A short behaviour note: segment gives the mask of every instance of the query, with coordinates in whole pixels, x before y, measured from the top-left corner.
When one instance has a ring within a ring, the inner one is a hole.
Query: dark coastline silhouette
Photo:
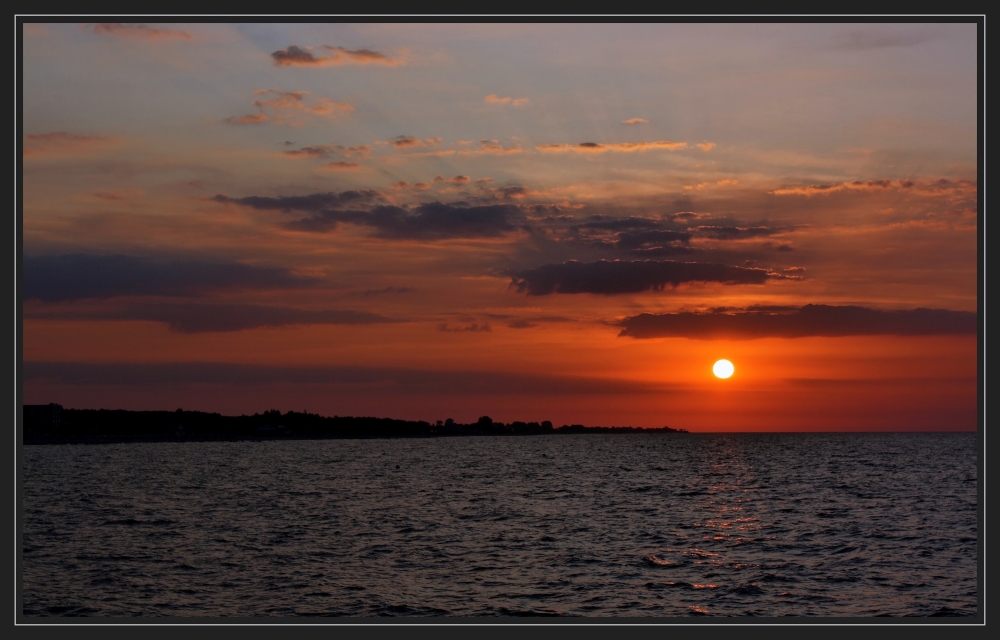
[[[65,409],[57,404],[24,406],[24,444],[114,443],[123,442],[160,442],[366,438],[415,438],[471,436],[508,436],[558,434],[628,433],[686,433],[685,429],[587,426],[577,424],[554,427],[550,421],[497,423],[483,415],[476,423],[462,424],[450,419],[434,423],[370,417],[335,416],[329,417],[303,412],[272,410],[252,415],[229,416],[197,411],[152,411]]]

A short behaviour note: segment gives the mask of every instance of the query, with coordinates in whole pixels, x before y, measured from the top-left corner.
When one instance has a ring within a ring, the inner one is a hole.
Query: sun
[[[735,370],[734,365],[729,360],[721,359],[714,363],[712,370],[715,376],[719,378],[724,379],[731,377]]]

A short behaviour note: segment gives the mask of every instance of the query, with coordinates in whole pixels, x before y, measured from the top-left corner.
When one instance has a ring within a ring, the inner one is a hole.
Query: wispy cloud
[[[381,204],[385,198],[377,191],[346,191],[339,193],[319,193],[306,196],[230,198],[221,194],[214,197],[213,201],[236,204],[260,210],[306,213],[306,217],[285,223],[285,228],[313,232],[331,232],[344,223],[372,228],[376,236],[404,240],[430,240],[456,238],[490,238],[499,237],[524,228],[524,215],[518,207],[505,204],[495,204],[480,206],[455,205],[433,202],[410,208]],[[423,182],[412,186],[419,189]]]
[[[514,98],[509,96],[507,97],[499,97],[495,94],[487,95],[484,100],[487,103],[491,104],[508,105],[516,107],[520,107],[528,105],[530,100],[526,97]]]
[[[270,121],[267,115],[259,113],[240,116],[230,116],[222,120],[223,123],[234,125],[257,125],[264,124]]]
[[[425,148],[441,144],[442,138],[438,137],[432,137],[423,139],[419,139],[412,136],[401,135],[387,142],[378,141],[379,144],[388,144],[398,149],[414,149]]]
[[[714,182],[704,182],[693,185],[688,185],[684,186],[684,190],[701,190],[713,186],[733,186],[739,183],[738,179],[730,179],[722,179]]]
[[[96,34],[135,38],[151,40],[192,40],[191,34],[182,30],[163,27],[151,27],[145,24],[115,23],[99,23],[92,26],[92,32]]]
[[[252,104],[258,109],[258,113],[241,116],[231,116],[221,120],[227,124],[246,125],[272,123],[296,126],[303,123],[298,118],[311,116],[324,117],[334,117],[354,110],[354,106],[345,102],[336,102],[327,98],[311,99],[309,91],[285,91],[277,89],[261,89],[254,92],[255,98]]]
[[[193,296],[220,291],[258,289],[274,289],[315,286],[315,280],[298,276],[283,268],[248,265],[236,262],[192,260],[160,260],[122,255],[69,254],[23,258],[23,298],[45,301],[59,301],[89,298],[108,298],[120,296]]]
[[[518,393],[541,396],[564,395],[577,395],[581,396],[647,393],[663,394],[668,389],[661,384],[608,378],[553,376],[522,372],[518,373],[466,370],[452,371],[343,366],[323,367],[250,365],[243,363],[199,362],[159,363],[135,363],[121,362],[99,363],[40,361],[25,361],[22,374],[28,379],[44,378],[68,384],[91,385],[125,385],[132,387],[206,383],[238,386],[281,383],[336,385],[354,389],[359,385],[390,388],[399,393],[438,393],[442,388],[453,394],[495,394],[503,396]]]
[[[91,195],[100,200],[110,202],[119,202],[133,200],[142,196],[143,191],[135,189],[118,189],[118,190],[95,192]]]
[[[462,327],[452,327],[446,323],[442,323],[438,325],[438,331],[459,333],[466,332],[492,332],[491,326],[487,323],[480,324],[475,323]]]
[[[483,139],[479,141],[479,148],[440,149],[414,154],[413,155],[420,157],[466,156],[499,155],[508,155],[521,153],[523,150],[520,146],[516,145],[505,147],[498,140],[492,139]],[[464,146],[471,144],[471,141],[459,141],[457,144]]]
[[[910,180],[883,180],[859,180],[840,183],[805,185],[807,186],[782,188],[769,192],[773,195],[803,195],[807,196],[824,195],[841,191],[882,191],[890,189],[911,189],[916,183]]]
[[[23,136],[23,156],[42,156],[87,153],[99,150],[117,143],[118,139],[107,137],[78,135],[65,132],[52,132],[39,134],[31,134]]]
[[[459,175],[449,178],[445,178],[439,175],[434,178],[434,182],[441,182],[458,185],[462,185],[469,184],[471,181],[470,177],[465,175]]]
[[[904,335],[909,336],[959,334],[975,334],[977,330],[977,317],[975,313],[936,309],[880,310],[857,306],[806,305],[800,308],[763,309],[752,308],[703,313],[642,314],[624,319],[620,324],[623,328],[619,335],[636,338],[679,337],[708,340],[717,339],[755,339],[772,337],[791,338],[820,336],[829,337],[868,335]]]
[[[783,275],[762,268],[749,268],[707,263],[663,261],[603,261],[585,262],[571,261],[559,264],[549,264],[511,274],[511,285],[519,292],[535,296],[541,295],[590,293],[604,295],[612,295],[664,290],[666,286],[675,287],[685,283],[762,284],[771,279],[783,279]]]
[[[231,332],[267,327],[273,328],[300,325],[365,325],[397,322],[390,318],[365,311],[338,309],[309,309],[268,305],[201,302],[172,302],[152,300],[129,300],[127,306],[113,303],[86,307],[60,305],[30,308],[27,313],[31,318],[85,320],[133,320],[163,323],[173,332],[185,334]]]
[[[542,152],[564,152],[587,153],[622,152],[631,152],[651,150],[668,150],[673,151],[688,148],[688,143],[684,142],[662,141],[653,141],[649,142],[621,143],[605,143],[586,142],[571,144],[551,144],[539,145],[535,148]]]
[[[465,150],[458,152],[463,155],[476,154],[489,154],[502,155],[519,153],[523,150],[518,146],[505,147],[500,144],[498,140],[492,139],[483,139],[479,141],[480,147],[479,151],[473,150]]]
[[[363,166],[355,162],[339,161],[335,161],[322,166],[321,169],[328,171],[338,171],[353,170]]]
[[[641,118],[637,117],[633,117],[622,121],[622,124],[628,125],[632,125],[647,124],[648,120]]]
[[[369,156],[372,151],[372,147],[368,145],[361,145],[346,147],[339,145],[316,145],[314,146],[307,146],[297,150],[291,150],[283,152],[284,155],[295,158],[318,158],[323,159],[332,157],[336,155],[364,157]]]
[[[406,63],[403,57],[392,58],[380,52],[365,48],[352,50],[337,46],[321,45],[318,49],[324,53],[317,55],[312,47],[302,47],[293,44],[286,49],[275,51],[271,55],[275,65],[281,67],[295,66],[320,67],[324,66],[361,65],[367,65],[398,66]]]

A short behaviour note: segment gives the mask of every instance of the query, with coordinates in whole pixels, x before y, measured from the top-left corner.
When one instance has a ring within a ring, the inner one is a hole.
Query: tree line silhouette
[[[554,427],[550,421],[501,423],[483,415],[477,422],[466,424],[458,423],[451,419],[436,422],[399,420],[386,418],[342,416],[327,417],[306,412],[272,410],[251,415],[230,416],[196,411],[150,411],[65,409],[58,405],[26,405],[23,412],[24,444],[69,443],[317,439],[350,438],[403,438],[469,436],[508,436],[556,434],[686,432],[668,427],[646,429],[628,426],[618,427],[585,426],[577,424]]]

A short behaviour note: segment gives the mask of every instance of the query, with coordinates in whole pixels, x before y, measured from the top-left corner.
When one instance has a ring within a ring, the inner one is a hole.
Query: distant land
[[[471,436],[511,436],[557,434],[636,433],[686,433],[686,430],[667,427],[655,428],[586,426],[577,424],[554,427],[551,422],[495,422],[486,415],[474,423],[462,424],[450,420],[436,422],[399,420],[386,418],[337,416],[327,417],[312,413],[274,410],[252,415],[231,416],[197,411],[150,411],[67,409],[57,404],[43,405],[23,405],[24,444],[42,444],[218,441],[452,437]]]

